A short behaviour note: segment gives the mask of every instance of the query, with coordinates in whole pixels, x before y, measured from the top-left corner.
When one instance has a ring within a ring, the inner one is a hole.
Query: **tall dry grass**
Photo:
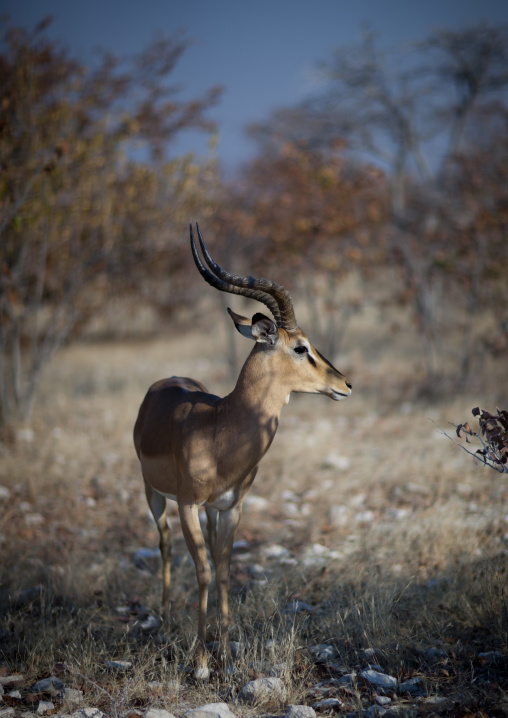
[[[237,538],[244,542],[233,558],[231,596],[234,625],[231,637],[242,645],[232,678],[214,671],[208,685],[194,686],[189,676],[195,629],[197,588],[177,517],[173,510],[175,564],[172,585],[172,618],[167,643],[141,626],[159,608],[161,581],[157,559],[139,569],[132,560],[137,549],[157,547],[158,535],[148,514],[131,434],[138,407],[150,382],[172,374],[197,377],[218,394],[231,388],[222,334],[187,333],[136,343],[91,343],[72,346],[61,352],[45,373],[33,419],[5,438],[0,455],[0,484],[9,491],[0,501],[1,613],[1,658],[12,671],[24,673],[27,685],[65,663],[64,682],[84,690],[84,702],[120,716],[131,706],[161,705],[178,715],[189,707],[216,700],[232,701],[244,683],[278,665],[289,688],[288,702],[309,703],[324,669],[312,661],[308,647],[325,642],[337,648],[339,665],[349,672],[365,664],[365,650],[374,648],[375,662],[400,679],[421,675],[431,692],[444,693],[468,708],[501,695],[506,668],[487,670],[479,655],[487,651],[507,652],[507,602],[508,487],[501,477],[478,466],[438,431],[467,417],[473,405],[492,406],[506,397],[498,396],[504,366],[491,364],[467,395],[432,404],[419,401],[411,381],[407,336],[391,338],[391,355],[366,351],[379,327],[360,328],[337,363],[354,383],[353,397],[338,405],[322,397],[294,397],[284,412],[279,432],[250,493],[268,501],[264,510],[246,506]],[[364,692],[359,685],[347,696],[351,710],[361,710]],[[125,673],[112,673],[104,663],[109,660],[130,661],[133,667]],[[284,560],[270,558],[263,549],[277,543],[290,551]],[[212,591],[209,631],[210,641],[217,638],[215,595]],[[306,560],[314,543],[324,548],[319,561]],[[313,610],[294,612],[290,608],[295,599],[309,604]],[[429,658],[428,649],[444,650],[447,660]],[[239,337],[239,351],[246,353],[251,347]]]

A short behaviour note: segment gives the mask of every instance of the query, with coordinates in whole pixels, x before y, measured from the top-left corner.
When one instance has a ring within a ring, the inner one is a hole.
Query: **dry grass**
[[[376,364],[355,350],[337,363],[353,379],[354,394],[340,406],[321,397],[295,397],[284,411],[278,434],[250,493],[270,502],[266,511],[247,506],[237,536],[247,544],[233,559],[231,600],[235,622],[232,638],[243,643],[236,676],[227,679],[217,670],[207,685],[195,686],[188,672],[194,637],[197,589],[175,512],[173,553],[180,559],[172,574],[172,622],[168,645],[140,627],[146,616],[158,610],[160,589],[157,561],[141,570],[132,560],[139,547],[156,548],[158,539],[146,506],[130,433],[142,398],[151,381],[173,374],[198,377],[217,394],[230,388],[222,338],[195,332],[172,339],[126,344],[86,344],[65,349],[45,373],[34,418],[3,444],[0,460],[0,484],[8,488],[11,496],[0,499],[1,615],[1,657],[11,671],[25,674],[25,687],[65,664],[64,683],[84,691],[84,705],[98,705],[112,715],[125,715],[130,708],[160,705],[177,715],[206,701],[233,700],[244,683],[281,662],[291,703],[313,703],[313,689],[329,670],[312,662],[307,648],[325,642],[339,650],[339,661],[349,672],[365,665],[364,649],[375,648],[375,662],[400,680],[422,675],[430,692],[450,697],[457,713],[502,714],[507,683],[508,658],[493,664],[478,654],[495,650],[507,656],[507,599],[508,487],[501,477],[480,467],[438,432],[449,421],[462,422],[477,403],[489,408],[507,399],[497,395],[496,366],[475,380],[480,391],[439,405],[418,403],[409,390],[413,368],[401,361],[387,370],[386,353]],[[342,696],[350,713],[366,707],[366,688],[360,685]],[[267,558],[263,548],[276,543],[288,548],[292,561]],[[107,660],[132,661],[131,671],[115,674],[104,667]],[[319,562],[305,561],[310,546],[317,543],[329,550]],[[295,599],[311,604],[313,610],[294,614],[286,608]],[[268,581],[253,580],[251,565],[261,564]],[[210,638],[215,639],[215,598],[211,595]],[[364,334],[350,337],[351,346],[366,346]],[[435,659],[424,652],[431,647],[446,651]],[[238,337],[241,352],[251,348]]]

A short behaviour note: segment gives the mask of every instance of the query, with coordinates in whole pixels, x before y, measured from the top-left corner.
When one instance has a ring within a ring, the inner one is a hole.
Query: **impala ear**
[[[246,337],[262,343],[267,343],[273,346],[276,342],[278,338],[278,333],[276,325],[271,319],[260,313],[256,313],[251,320],[235,313],[228,307],[228,311],[237,329],[242,335]]]

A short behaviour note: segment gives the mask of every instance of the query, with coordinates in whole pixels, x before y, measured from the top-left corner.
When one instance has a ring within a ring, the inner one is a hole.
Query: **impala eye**
[[[307,352],[308,352],[308,348],[304,345],[299,345],[294,348],[294,352],[298,354],[303,354]]]

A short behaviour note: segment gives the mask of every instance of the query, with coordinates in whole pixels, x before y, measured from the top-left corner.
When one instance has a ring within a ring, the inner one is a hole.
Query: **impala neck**
[[[277,429],[280,414],[290,392],[284,381],[279,377],[273,364],[273,355],[263,348],[256,345],[243,366],[234,389],[223,401],[228,412],[232,411],[238,431],[246,430],[254,433],[261,432],[263,436],[263,445],[266,441],[266,450],[270,444]]]

